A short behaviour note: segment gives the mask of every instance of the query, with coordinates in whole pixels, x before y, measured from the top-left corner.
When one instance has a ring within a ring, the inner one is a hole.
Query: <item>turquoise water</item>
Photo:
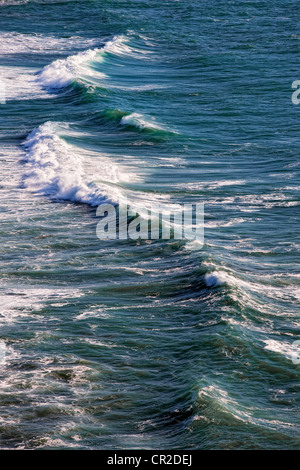
[[[6,104],[0,104],[1,166],[1,281],[0,340],[6,356],[0,367],[0,448],[85,449],[299,449],[299,366],[293,361],[294,341],[299,339],[299,143],[299,107],[292,104],[292,82],[300,78],[300,36],[296,1],[149,1],[105,0],[67,1],[0,1],[0,78],[6,89]],[[153,202],[165,204],[205,203],[205,246],[201,249],[186,240],[98,240],[96,206],[126,197],[137,211]]]

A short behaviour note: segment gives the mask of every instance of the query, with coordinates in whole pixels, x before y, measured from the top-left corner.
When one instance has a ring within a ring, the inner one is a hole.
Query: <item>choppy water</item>
[[[0,1],[0,78],[6,86],[6,105],[0,105],[1,131],[1,280],[0,341],[6,357],[0,363],[0,448],[151,448],[228,449],[299,448],[299,367],[292,360],[295,340],[299,339],[299,179],[300,109],[291,103],[291,83],[300,78],[300,36],[296,1],[163,1],[114,0],[76,1]],[[96,236],[96,205],[126,196],[138,208],[155,201],[170,204],[205,202],[205,246],[200,250],[186,241],[99,241]]]

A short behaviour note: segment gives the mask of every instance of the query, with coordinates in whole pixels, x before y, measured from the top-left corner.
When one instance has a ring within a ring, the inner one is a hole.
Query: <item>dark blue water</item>
[[[299,176],[299,108],[292,103],[292,81],[300,79],[300,32],[295,1],[149,1],[68,1],[0,1],[0,79],[6,93],[6,104],[0,104],[1,281],[0,336],[0,448],[157,449],[299,449],[299,366],[295,360],[295,341],[299,339]],[[189,240],[98,240],[96,206],[109,201],[116,203],[126,197],[138,212],[152,204],[205,203],[205,243],[202,248]]]

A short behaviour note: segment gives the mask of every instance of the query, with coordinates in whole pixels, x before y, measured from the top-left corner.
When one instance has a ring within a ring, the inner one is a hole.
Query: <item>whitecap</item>
[[[97,170],[89,168],[90,163],[85,161],[84,157],[86,152],[68,143],[58,135],[59,127],[58,123],[46,122],[33,131],[24,142],[24,146],[27,151],[25,169],[25,173],[23,177],[23,186],[31,191],[50,196],[55,199],[86,203],[91,205],[96,206],[117,195],[118,191],[116,187],[110,189],[107,183],[117,183],[119,180],[120,170],[108,158],[102,157],[97,159]],[[101,179],[106,181],[101,184],[94,182],[90,175],[94,175],[98,171]]]
[[[115,36],[112,40],[107,42],[102,48],[97,48],[89,49],[74,55],[72,55],[64,59],[58,59],[50,64],[43,68],[39,75],[37,80],[46,88],[58,89],[66,87],[78,78],[103,79],[107,77],[105,73],[90,69],[88,65],[91,61],[96,60],[100,62],[104,60],[103,54],[106,52],[114,52],[119,51],[121,47],[126,48],[125,44],[127,40],[126,36],[121,35],[119,36]]]
[[[273,340],[269,339],[264,341],[265,345],[265,349],[274,352],[278,353],[291,360],[295,363],[299,364],[300,362],[300,342],[296,341],[292,343],[288,343],[286,342]]]
[[[126,125],[133,126],[140,129],[153,129],[164,130],[161,126],[157,125],[153,120],[146,120],[142,114],[137,113],[133,113],[126,116],[123,116],[121,120],[121,124],[125,126]]]

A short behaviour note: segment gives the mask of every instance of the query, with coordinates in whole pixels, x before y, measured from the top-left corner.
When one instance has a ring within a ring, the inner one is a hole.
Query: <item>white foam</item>
[[[0,7],[3,6],[11,6],[25,4],[29,2],[29,0],[0,0]]]
[[[212,190],[217,189],[223,187],[230,186],[245,185],[246,181],[244,180],[219,180],[221,181],[205,182],[197,182],[183,183],[185,184],[180,183],[176,183],[171,186],[175,187],[177,189],[198,190]],[[201,162],[202,164],[205,162]]]
[[[10,324],[15,322],[19,318],[29,317],[34,314],[34,312],[43,306],[46,300],[56,302],[56,303],[60,300],[71,297],[79,297],[84,295],[80,289],[72,288],[71,290],[62,288],[49,288],[41,287],[21,289],[22,288],[17,289],[6,285],[2,285],[0,296],[1,309],[0,316],[0,324]]]
[[[66,200],[85,203],[95,206],[99,205],[105,200],[113,198],[115,189],[109,190],[109,186],[105,183],[101,184],[93,182],[89,175],[95,175],[98,170],[101,179],[109,183],[115,183],[119,181],[119,173],[118,169],[108,158],[102,157],[96,159],[97,169],[94,166],[93,171],[88,171],[89,162],[85,162],[85,156],[84,151],[68,143],[57,134],[59,127],[57,123],[47,122],[33,131],[26,139],[24,146],[27,150],[26,169],[23,179],[25,187],[31,191],[40,193],[45,195],[49,195],[55,199]]]
[[[122,117],[121,122],[122,125],[128,125],[136,127],[140,129],[156,129],[163,130],[163,128],[158,125],[153,121],[147,121],[144,117],[144,116],[138,113],[132,113],[132,114]]]
[[[270,193],[258,195],[250,194],[242,196],[233,196],[213,198],[209,198],[209,205],[218,205],[222,204],[224,209],[232,207],[232,204],[234,204],[235,208],[243,212],[254,212],[258,211],[262,209],[271,209],[277,207],[291,207],[296,206],[300,204],[299,200],[291,200],[290,201],[291,197],[283,193]]]
[[[281,420],[270,418],[257,417],[257,412],[258,406],[254,407],[245,403],[243,396],[236,393],[233,394],[214,384],[215,385],[209,385],[199,390],[198,395],[199,399],[206,402],[210,407],[211,411],[215,412],[215,406],[219,410],[225,411],[237,420],[257,426],[278,431],[279,428],[286,429],[293,429],[295,426],[289,422]],[[206,416],[197,414],[193,419],[196,420],[207,419]]]
[[[37,81],[32,68],[16,67],[8,67],[0,66],[0,72],[1,82],[5,87],[5,102],[17,99],[20,100],[33,99],[31,98],[40,99],[40,98],[45,99],[50,98],[50,96]]]
[[[233,218],[228,221],[206,221],[205,224],[206,228],[228,227],[231,226],[238,225],[245,222],[249,221],[249,219],[239,217],[237,218]]]
[[[60,38],[48,35],[40,34],[24,34],[16,32],[0,32],[0,55],[30,53],[54,53],[56,54],[77,48],[86,48],[95,46],[100,41],[97,39],[89,39],[77,36],[73,36],[65,38]]]
[[[149,55],[153,53],[152,51],[143,49],[139,49],[132,46],[128,45],[128,38],[123,35],[117,35],[112,40],[107,42],[103,49],[103,51],[119,56],[128,56],[136,58],[144,58],[145,55]]]
[[[168,87],[164,85],[154,84],[138,85],[134,86],[126,85],[121,85],[107,84],[106,82],[105,86],[110,89],[114,89],[126,91],[135,91],[140,92],[153,90],[164,89]]]
[[[85,75],[89,75],[89,71],[85,65],[88,61],[92,61],[101,50],[96,48],[92,50],[88,50],[72,56],[70,56],[65,59],[59,59],[46,66],[39,75],[38,80],[42,85],[48,88],[60,89],[69,85],[78,77]],[[104,79],[107,75],[97,72],[97,76]],[[93,73],[95,76],[96,72]]]
[[[266,340],[264,341],[265,345],[265,349],[274,352],[278,353],[291,360],[294,361],[298,359],[298,365],[299,363],[299,356],[300,358],[299,351],[300,351],[299,344],[298,342],[291,343],[281,342],[274,340]]]
[[[208,287],[215,287],[225,285],[239,285],[239,281],[235,277],[230,275],[224,271],[214,271],[216,272],[207,273],[205,276],[205,282]]]

